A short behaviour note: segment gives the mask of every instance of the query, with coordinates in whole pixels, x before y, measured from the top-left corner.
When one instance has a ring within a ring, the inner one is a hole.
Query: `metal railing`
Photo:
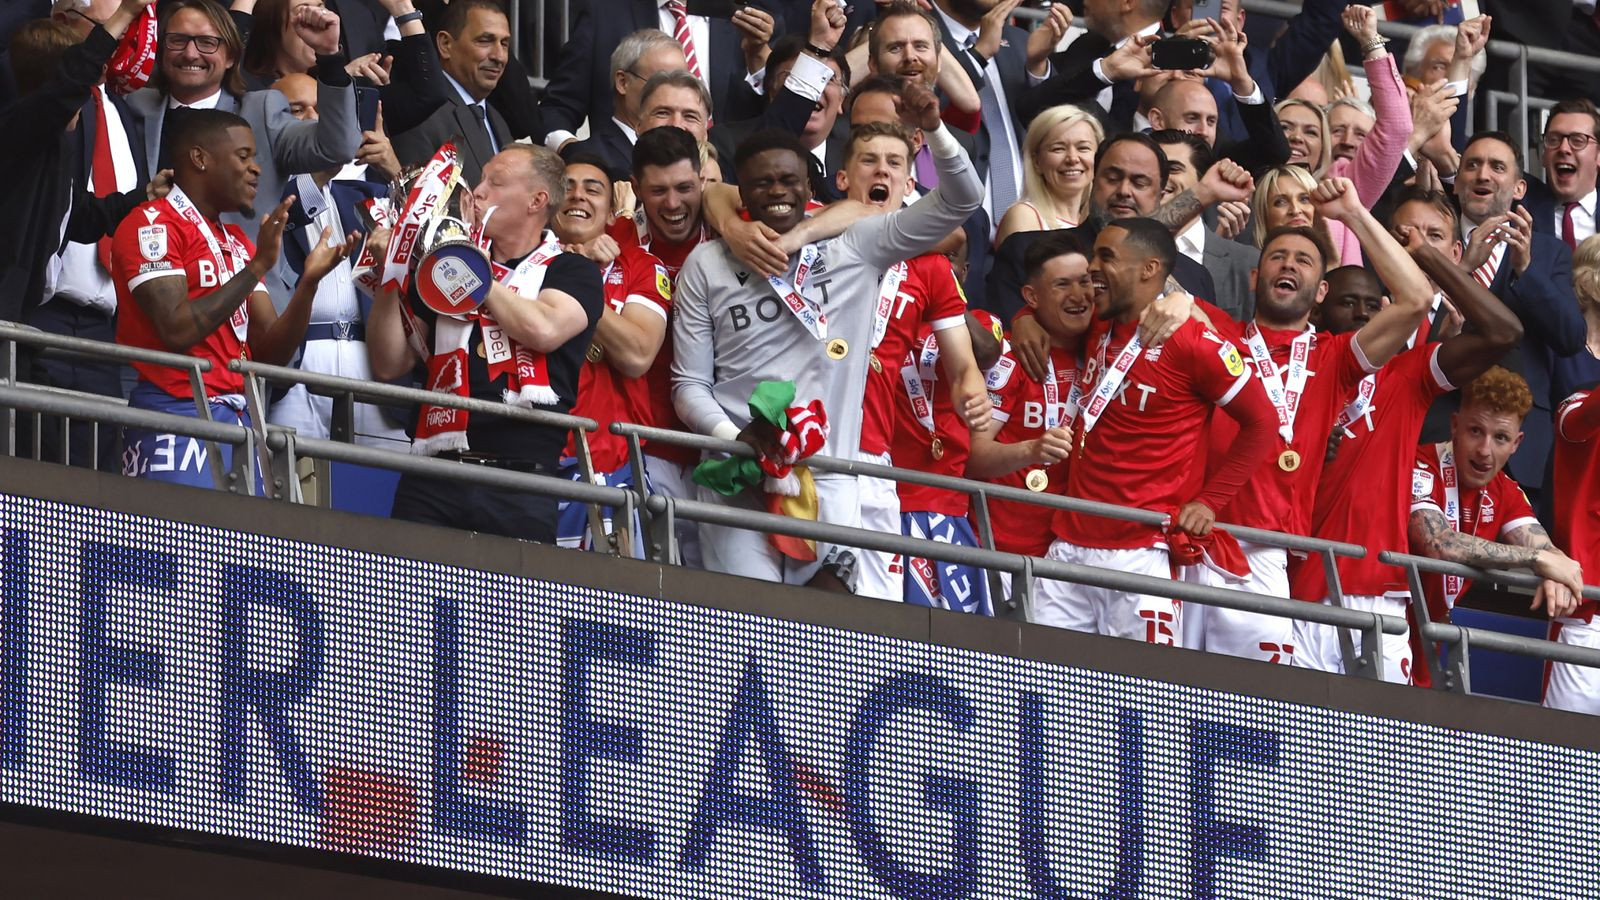
[[[1433,622],[1421,577],[1422,573],[1455,576],[1512,588],[1531,596],[1544,580],[1531,573],[1502,570],[1486,570],[1420,556],[1383,550],[1378,557],[1380,561],[1402,568],[1406,573],[1411,610],[1420,634],[1423,660],[1437,688],[1460,693],[1470,693],[1470,650],[1473,645],[1489,650],[1584,666],[1600,667],[1600,650],[1475,628]],[[1585,585],[1582,599],[1600,601],[1600,587]],[[1449,644],[1453,649],[1445,659],[1438,651],[1437,644]]]
[[[258,461],[268,497],[300,503],[294,484],[295,458],[303,456],[558,498],[588,505],[593,535],[602,535],[598,506],[619,509],[618,523],[630,522],[636,510],[646,525],[645,555],[662,562],[676,558],[674,520],[714,524],[966,565],[1012,576],[1011,597],[1016,613],[1031,622],[1037,577],[1316,623],[1339,628],[1347,672],[1370,678],[1382,677],[1379,634],[1404,634],[1404,619],[1342,607],[1336,557],[1359,558],[1367,552],[1360,546],[1221,523],[1241,541],[1320,555],[1334,605],[1324,605],[996,551],[987,503],[994,498],[1161,527],[1168,521],[1164,513],[1115,506],[967,479],[850,460],[813,456],[807,462],[819,471],[880,478],[962,492],[970,497],[982,547],[972,547],[793,518],[713,503],[673,498],[650,490],[644,477],[643,442],[647,440],[735,455],[754,455],[747,444],[623,423],[609,429],[627,440],[637,488],[596,485],[585,434],[598,427],[591,419],[239,360],[228,365],[244,377],[253,416],[249,427],[130,407],[115,400],[22,384],[15,378],[19,344],[90,359],[139,360],[192,371],[197,397],[205,397],[199,375],[210,369],[202,360],[40,332],[0,321],[0,404],[8,423],[6,450],[14,456],[17,411],[168,432],[234,447],[233,465],[218,486],[242,493],[253,493],[252,460]],[[585,481],[457,463],[350,443],[354,439],[353,410],[357,402],[405,406],[427,403],[571,430],[584,465]],[[313,394],[334,398],[333,441],[299,436],[293,429],[266,424],[261,401],[267,382],[302,385]],[[1422,620],[1421,632],[1431,641],[1505,649],[1545,659],[1600,667],[1600,652]],[[1483,572],[1389,552],[1382,560],[1416,571],[1445,571],[1521,587],[1537,582],[1530,575]],[[1435,683],[1448,690],[1466,690],[1464,650]],[[620,527],[617,542],[594,546],[624,556],[633,545]],[[1352,649],[1351,630],[1362,634],[1360,653]]]

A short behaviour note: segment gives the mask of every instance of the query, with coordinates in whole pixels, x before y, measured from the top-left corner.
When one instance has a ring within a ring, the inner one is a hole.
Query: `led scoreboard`
[[[0,799],[7,804],[648,898],[899,898],[1600,896],[1600,756],[1594,753],[635,596],[0,494]]]

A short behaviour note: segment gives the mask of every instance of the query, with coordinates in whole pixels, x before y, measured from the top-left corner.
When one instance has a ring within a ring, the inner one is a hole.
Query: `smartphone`
[[[1152,47],[1152,64],[1155,68],[1165,70],[1191,70],[1208,68],[1214,62],[1214,54],[1209,42],[1196,38],[1182,38],[1175,37],[1158,40]]]
[[[356,108],[358,119],[358,126],[361,131],[375,131],[380,93],[378,89],[373,87],[357,86],[355,89]]]
[[[748,0],[687,0],[686,7],[687,15],[711,18],[731,19],[737,10],[748,5]]]
[[[1193,0],[1191,15],[1191,21],[1207,19],[1220,20],[1222,13],[1222,5],[1221,0]]]

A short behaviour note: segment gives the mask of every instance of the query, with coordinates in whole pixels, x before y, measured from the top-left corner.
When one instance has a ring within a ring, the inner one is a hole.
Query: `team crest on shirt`
[[[1149,362],[1154,363],[1160,360],[1162,350],[1161,346],[1156,346],[1147,350],[1145,354],[1145,359]]]
[[[1237,349],[1233,344],[1224,342],[1218,353],[1228,372],[1235,377],[1245,374],[1245,366]]]
[[[167,254],[167,233],[164,225],[154,224],[139,228],[137,233],[140,249],[144,258],[153,262],[163,259]]]
[[[1412,497],[1423,498],[1432,497],[1434,481],[1433,473],[1422,464],[1413,470],[1412,489]]]

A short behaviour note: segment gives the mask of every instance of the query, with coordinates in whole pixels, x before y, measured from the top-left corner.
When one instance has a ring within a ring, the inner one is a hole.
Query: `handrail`
[[[107,399],[103,401],[84,396],[43,389],[33,386],[0,385],[0,406],[77,419],[94,419],[122,426],[179,434],[197,439],[239,446],[248,443],[251,431],[240,425],[235,425],[126,406]]]
[[[1404,634],[1407,626],[1403,618],[1333,606],[1310,603],[1176,580],[939,542],[861,528],[836,525],[700,501],[673,499],[652,493],[646,503],[651,512],[673,511],[674,515],[694,521],[843,544],[859,548],[924,557],[975,567],[1004,571],[1014,575],[1032,574],[1050,579],[1152,595],[1340,627],[1367,630],[1376,627],[1388,634]]]
[[[1537,589],[1544,579],[1530,573],[1510,570],[1492,569],[1487,570],[1422,556],[1393,551],[1382,551],[1377,555],[1380,562],[1400,567],[1413,566],[1422,571],[1438,574],[1450,575],[1532,590]],[[1600,601],[1600,586],[1584,585],[1583,595],[1585,599]]]
[[[1167,526],[1169,517],[1164,513],[1085,500],[959,477],[935,474],[866,462],[812,455],[805,464],[821,471],[876,477],[970,494],[981,492],[991,497],[1158,527]],[[1364,558],[1366,549],[1357,545],[1224,523],[1217,523],[1237,538],[1253,543],[1308,552],[1328,552],[1347,558]],[[613,423],[609,428],[615,434],[732,455],[754,456],[753,449],[741,442],[627,423]]]
[[[207,374],[212,370],[211,361],[192,356],[146,349],[41,331],[30,326],[0,320],[0,341],[13,341],[52,349],[81,353],[97,358],[109,358],[125,362],[139,362],[181,369],[194,369]]]
[[[367,381],[244,360],[230,360],[227,367],[232,371],[265,379],[303,385],[312,393],[322,396],[350,395],[359,402],[375,402],[381,405],[400,406],[421,403],[496,416],[526,423],[590,432],[596,431],[599,426],[593,419],[541,409],[517,406],[373,381]]]

